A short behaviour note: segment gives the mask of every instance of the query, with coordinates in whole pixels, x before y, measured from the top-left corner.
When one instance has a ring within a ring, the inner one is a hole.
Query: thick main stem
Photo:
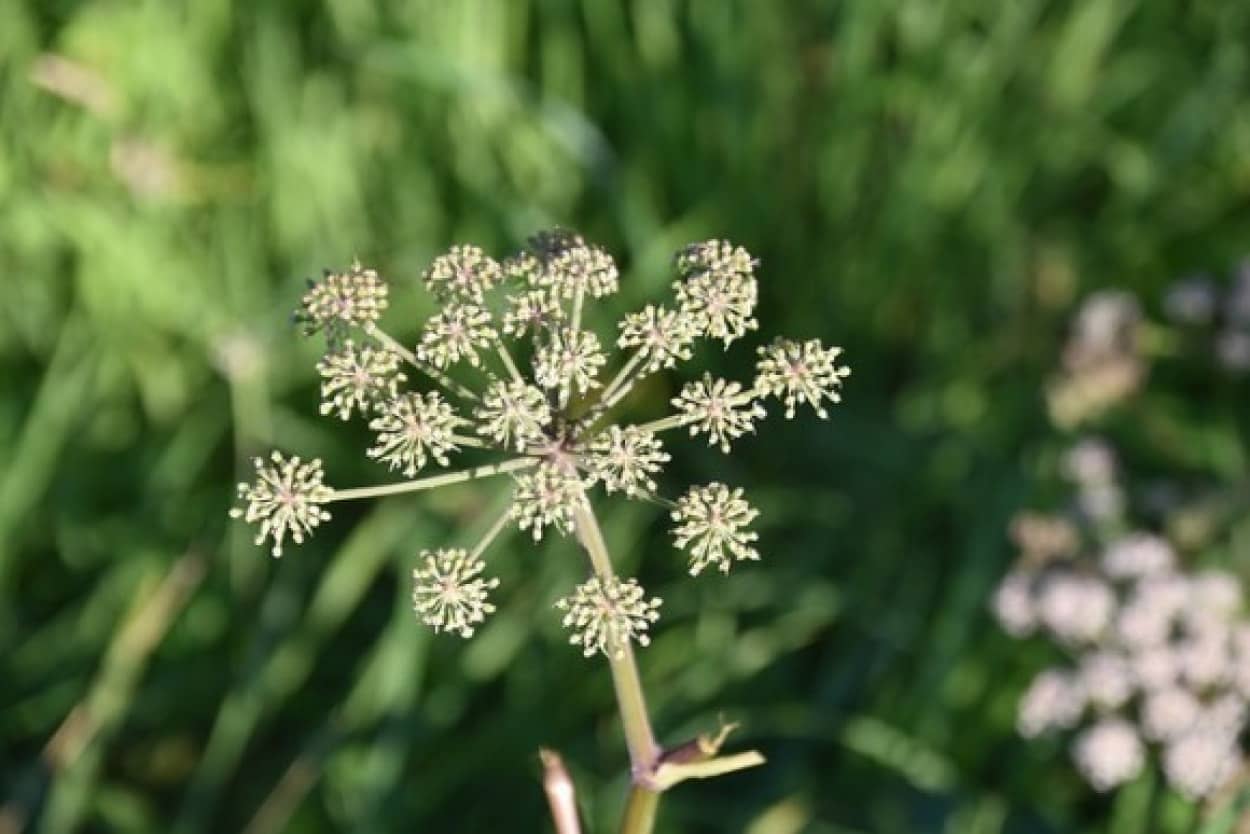
[[[608,656],[617,701],[631,761],[632,786],[622,823],[621,834],[652,834],[660,795],[648,785],[664,752],[656,741],[651,727],[637,665],[630,645],[626,643]],[[577,534],[588,554],[595,572],[604,581],[615,576],[603,535],[584,490],[574,513]]]
[[[627,802],[620,829],[620,834],[648,834],[654,830],[659,799],[659,793],[641,786],[635,785],[631,790]]]

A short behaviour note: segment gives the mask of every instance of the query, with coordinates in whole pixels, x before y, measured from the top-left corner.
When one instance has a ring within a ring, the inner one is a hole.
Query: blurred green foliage
[[[345,509],[309,544],[275,563],[225,516],[247,455],[272,446],[324,458],[335,485],[375,482],[361,432],[315,418],[314,345],[299,341],[287,318],[306,276],[358,256],[393,279],[392,327],[410,337],[427,309],[414,277],[448,243],[473,240],[501,254],[544,225],[572,225],[621,256],[624,309],[666,290],[671,252],[691,239],[728,236],[762,258],[762,331],[843,343],[855,373],[831,422],[775,420],[725,462],[696,443],[678,444],[671,479],[740,482],[762,507],[762,565],[692,583],[668,545],[663,516],[647,507],[606,504],[607,534],[618,555],[667,601],[658,639],[641,657],[658,730],[671,742],[714,726],[719,714],[745,723],[738,741],[766,751],[767,768],[681,788],[664,802],[660,831],[852,834],[1190,831],[1194,817],[1146,779],[1108,801],[1080,786],[1059,743],[1026,745],[1013,736],[1013,704],[1038,659],[991,628],[984,600],[1009,560],[1006,519],[1031,499],[1041,449],[1052,440],[1039,392],[1073,301],[1095,285],[1131,285],[1148,298],[1179,271],[1224,267],[1250,249],[1250,5],[1236,1],[817,0],[293,0],[289,2],[0,0],[0,800],[42,832],[548,831],[535,754],[541,744],[566,754],[594,831],[609,831],[624,798],[624,755],[606,669],[569,649],[548,606],[582,571],[568,542],[514,539],[491,558],[503,580],[500,612],[472,643],[430,637],[412,618],[405,577],[419,548],[473,540],[503,498],[487,484]],[[752,358],[746,348],[701,354],[703,367],[742,373]],[[1226,391],[1218,404],[1233,421],[1245,392]],[[657,383],[642,399],[657,408],[672,391]]]

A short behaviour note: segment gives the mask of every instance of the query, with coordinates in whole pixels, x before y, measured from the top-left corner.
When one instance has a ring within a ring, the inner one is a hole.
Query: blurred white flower
[[[1134,586],[1130,597],[1133,603],[1151,607],[1161,615],[1170,619],[1175,617],[1189,608],[1191,602],[1190,583],[1186,577],[1176,573],[1161,573],[1144,577]]]
[[[1134,533],[1116,540],[1107,547],[1102,558],[1103,569],[1108,576],[1117,579],[1130,579],[1148,575],[1161,573],[1171,570],[1175,562],[1175,555],[1169,543],[1161,537],[1147,533]]]
[[[1177,644],[1176,651],[1180,664],[1183,678],[1199,690],[1225,683],[1230,679],[1232,672],[1232,663],[1227,630],[1213,630],[1183,639]]]
[[[1117,787],[1135,778],[1142,769],[1145,762],[1145,748],[1136,731],[1129,722],[1116,718],[1106,718],[1081,733],[1076,740],[1073,752],[1078,768],[1096,791],[1105,792]]]
[[[1147,695],[1141,709],[1142,725],[1145,736],[1154,741],[1169,741],[1188,731],[1197,723],[1201,709],[1201,704],[1187,688],[1172,686],[1156,690]]]
[[[1138,687],[1144,691],[1169,687],[1180,678],[1181,664],[1176,652],[1173,648],[1165,644],[1154,644],[1143,648],[1131,655],[1130,663]]]
[[[1239,694],[1232,692],[1225,692],[1214,697],[1201,708],[1196,724],[1201,729],[1223,734],[1232,739],[1239,737],[1246,725],[1247,711],[1247,703]]]
[[[1224,733],[1208,730],[1196,730],[1181,735],[1166,747],[1163,757],[1164,772],[1169,783],[1173,788],[1190,799],[1200,799],[1213,793],[1230,779],[1236,770],[1240,758],[1235,746],[1235,739]]]
[[[1167,640],[1172,628],[1172,618],[1169,612],[1147,600],[1131,599],[1120,610],[1116,618],[1115,629],[1117,637],[1123,644],[1138,649],[1144,649],[1159,645]]]
[[[1109,710],[1116,709],[1125,704],[1133,695],[1135,688],[1135,680],[1129,664],[1122,655],[1105,650],[1088,653],[1082,657],[1078,672],[1080,685],[1090,704],[1096,707]]]
[[[1189,587],[1193,608],[1221,618],[1228,618],[1240,612],[1243,602],[1242,590],[1239,581],[1231,574],[1225,571],[1209,569],[1199,572],[1191,578]]]
[[[1030,738],[1051,730],[1071,728],[1076,724],[1085,708],[1086,698],[1079,681],[1072,675],[1057,669],[1047,669],[1036,676],[1021,699],[1018,710],[1017,727],[1022,736]]]
[[[1191,325],[1207,324],[1213,319],[1219,302],[1219,297],[1214,283],[1209,277],[1200,275],[1179,280],[1167,289],[1163,302],[1163,309],[1168,318],[1180,324]]]
[[[1006,575],[996,590],[992,602],[992,609],[996,618],[1004,630],[1013,636],[1022,637],[1032,633],[1036,627],[1038,618],[1032,592],[1035,576],[1030,572],[1015,570]]]
[[[1099,438],[1085,437],[1069,448],[1062,460],[1062,468],[1068,478],[1079,485],[1104,484],[1113,481],[1116,477],[1118,466],[1115,454],[1107,443]]]
[[[1217,360],[1226,370],[1239,373],[1250,369],[1250,332],[1233,329],[1227,329],[1218,334],[1216,338],[1215,349]]]
[[[1057,557],[1071,555],[1079,546],[1079,535],[1072,523],[1064,517],[1036,513],[1022,512],[1013,517],[1009,529],[1009,534],[1012,540],[1026,556],[1038,562],[1045,562]]]
[[[1070,643],[1085,643],[1095,640],[1109,625],[1115,613],[1115,597],[1107,583],[1092,577],[1062,573],[1044,577],[1038,599],[1039,619],[1051,633],[1062,641]]]

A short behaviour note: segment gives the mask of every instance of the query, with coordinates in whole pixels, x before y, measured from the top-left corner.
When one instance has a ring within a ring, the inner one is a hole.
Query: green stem
[[[580,329],[584,298],[584,288],[579,286],[576,290],[572,308],[571,325],[571,329],[575,332]]]
[[[605,412],[610,405],[609,401],[643,359],[643,352],[641,348],[632,355],[620,369],[604,390],[601,400],[601,404],[598,409]]]
[[[660,793],[685,779],[710,777],[762,764],[764,758],[754,751],[725,757],[716,756],[732,726],[726,727],[715,737],[700,736],[685,753],[679,748],[670,760],[656,741],[650,723],[638,670],[630,644],[626,642],[608,655],[615,693],[631,762],[631,786],[619,834],[652,834],[655,825]],[[600,526],[583,489],[573,514],[576,532],[590,559],[595,574],[606,582],[614,577],[611,560]]]
[[[427,478],[386,485],[338,490],[334,490],[329,499],[331,502],[383,496],[418,491],[533,467],[539,463],[539,459],[531,457],[523,457],[497,464],[493,464]]]
[[[658,764],[662,751],[655,739],[647,712],[644,694],[631,646],[627,642],[618,652],[608,655],[616,697],[631,761],[631,769],[635,779],[648,777]],[[574,516],[578,536],[587,551],[596,574],[605,580],[615,577],[610,557],[596,518],[583,492]]]
[[[694,418],[683,412],[636,426],[641,430],[656,433],[678,427],[692,422]],[[749,403],[764,395],[759,391],[753,388],[742,392],[728,400],[727,407],[735,407]]]
[[[478,559],[493,542],[511,519],[512,500],[508,504],[471,552],[472,559]]]
[[[504,364],[512,379],[516,382],[524,384],[524,379],[521,374],[518,367],[504,343],[499,337],[496,337],[496,350],[503,364]]]
[[[628,799],[619,834],[651,834],[655,824],[659,797],[659,793],[652,791],[640,786],[635,785],[631,790]]]
[[[631,376],[636,368],[643,358],[643,352],[640,348],[623,366],[603,390],[597,403],[577,420],[581,432],[588,433],[628,391],[636,381],[636,377]]]
[[[646,423],[638,425],[637,428],[642,431],[656,433],[679,427],[687,423],[690,419],[688,415],[683,413],[673,415]]]
[[[475,400],[479,399],[477,394],[454,380],[436,368],[422,361],[410,350],[374,324],[370,323],[366,327],[366,332],[379,340],[389,349],[400,356],[415,368],[453,392],[466,399]]]

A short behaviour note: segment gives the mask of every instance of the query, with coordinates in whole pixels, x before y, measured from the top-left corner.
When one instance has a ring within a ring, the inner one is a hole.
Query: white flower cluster
[[[377,433],[377,443],[366,451],[368,457],[387,463],[391,469],[400,468],[409,478],[425,467],[427,460],[432,459],[445,467],[449,462],[449,454],[458,448],[453,431],[468,422],[455,414],[454,410],[436,390],[423,395],[409,392],[392,400],[381,414],[369,422],[369,427]]]
[[[1048,383],[1047,396],[1051,416],[1060,426],[1074,426],[1097,416],[1138,390],[1147,369],[1140,347],[1143,317],[1136,299],[1131,293],[1114,289],[1092,294],[1084,300],[1074,319],[1062,359],[1062,370]]]
[[[287,458],[275,450],[267,461],[259,456],[252,461],[257,475],[254,483],[240,482],[237,487],[238,498],[245,503],[245,508],[234,508],[229,512],[232,518],[243,518],[248,524],[260,524],[254,543],[258,546],[272,538],[271,554],[276,558],[282,555],[283,542],[288,534],[297,545],[321,523],[330,519],[330,513],[322,506],[330,500],[333,490],[322,483],[324,475],[320,459],[304,462],[298,457]]]
[[[1188,336],[1203,336],[1203,346],[1212,352],[1217,363],[1226,371],[1238,374],[1250,373],[1250,260],[1243,260],[1234,270],[1231,281],[1226,287],[1206,275],[1189,276],[1176,281],[1167,291],[1163,300],[1163,311],[1171,322],[1186,330]]]
[[[663,602],[658,598],[647,599],[643,588],[633,579],[622,580],[616,577],[604,580],[596,576],[577,587],[571,595],[557,601],[556,608],[566,612],[562,624],[572,631],[570,643],[581,646],[586,657],[599,652],[619,657],[631,641],[645,647],[650,643],[648,628],[659,619],[658,609]]]
[[[322,404],[320,410],[323,415],[334,414],[344,421],[351,419],[353,411],[364,414],[382,407],[397,396],[397,386],[407,380],[399,369],[400,357],[388,349],[370,346],[358,347],[349,338],[340,350],[327,353],[316,367],[323,380],[321,387]]]
[[[465,638],[472,636],[478,623],[495,610],[495,606],[487,601],[488,592],[499,585],[498,578],[485,579],[480,576],[485,569],[485,563],[462,549],[441,549],[436,551],[421,553],[421,566],[413,570],[413,605],[418,617],[437,632],[444,630],[456,633]]]
[[[1151,533],[1133,532],[1109,542],[1095,563],[1086,565],[1066,556],[1042,562],[1026,559],[1002,580],[993,599],[993,610],[1005,631],[1020,638],[1037,632],[1052,639],[1074,659],[1072,666],[1048,668],[1035,677],[1019,704],[1018,727],[1023,737],[1076,728],[1086,717],[1089,722],[1073,742],[1073,757],[1079,769],[1094,789],[1105,792],[1133,779],[1147,763],[1149,745],[1159,745],[1163,772],[1174,789],[1193,799],[1209,795],[1224,784],[1242,759],[1237,740],[1247,723],[1250,696],[1250,621],[1244,620],[1241,584],[1230,574],[1214,570],[1186,572],[1179,568],[1169,542]]]
[[[1082,438],[1066,451],[1062,461],[1064,474],[1076,489],[1077,508],[1083,516],[1098,525],[1115,526],[1121,524],[1126,502],[1119,476],[1119,464],[1115,453],[1104,440],[1090,435]]]
[[[369,325],[377,321],[388,306],[388,287],[375,270],[365,268],[355,262],[346,272],[338,273],[326,270],[321,281],[310,282],[295,317],[307,335],[325,330],[332,343],[338,340],[349,327]]]
[[[759,514],[739,489],[716,483],[691,488],[675,502],[659,497],[661,471],[671,457],[658,435],[680,428],[726,452],[766,416],[765,402],[775,397],[789,419],[804,405],[825,419],[827,403],[838,403],[849,369],[839,363],[842,349],[811,340],[778,339],[758,349],[755,378],[747,384],[705,375],[682,386],[669,416],[648,423],[614,425],[607,419],[644,378],[692,358],[701,337],[727,346],[758,328],[756,262],[742,247],[717,239],[691,245],[678,253],[671,306],[649,304],[619,320],[615,342],[600,341],[587,303],[618,291],[621,275],[610,254],[573,233],[557,229],[533,237],[522,252],[499,262],[479,247],[461,244],[433,259],[421,281],[440,305],[412,342],[394,338],[381,327],[389,290],[376,271],[357,265],[311,284],[296,315],[307,334],[325,332],[329,349],[319,364],[323,413],[347,420],[362,416],[375,437],[365,454],[412,481],[337,491],[323,485],[320,462],[276,457],[257,463],[257,482],[240,485],[238,516],[260,526],[257,542],[271,541],[276,556],[287,538],[300,542],[329,516],[322,506],[333,501],[413,491],[495,475],[511,474],[512,492],[508,509],[477,548],[424,551],[414,575],[413,603],[419,619],[435,629],[468,637],[493,609],[486,596],[499,582],[485,579],[482,552],[509,521],[538,541],[547,531],[578,532],[585,547],[593,487],[670,507],[675,547],[685,552],[690,575],[760,558],[752,525]],[[592,578],[559,603],[573,641],[589,653],[619,654],[630,641],[644,646],[661,601],[647,598],[637,581],[616,579],[599,559]],[[429,466],[445,466],[465,452],[508,456],[456,472],[428,475]],[[612,344],[623,352],[616,373],[603,376]],[[419,390],[403,390],[409,380],[420,380]]]

